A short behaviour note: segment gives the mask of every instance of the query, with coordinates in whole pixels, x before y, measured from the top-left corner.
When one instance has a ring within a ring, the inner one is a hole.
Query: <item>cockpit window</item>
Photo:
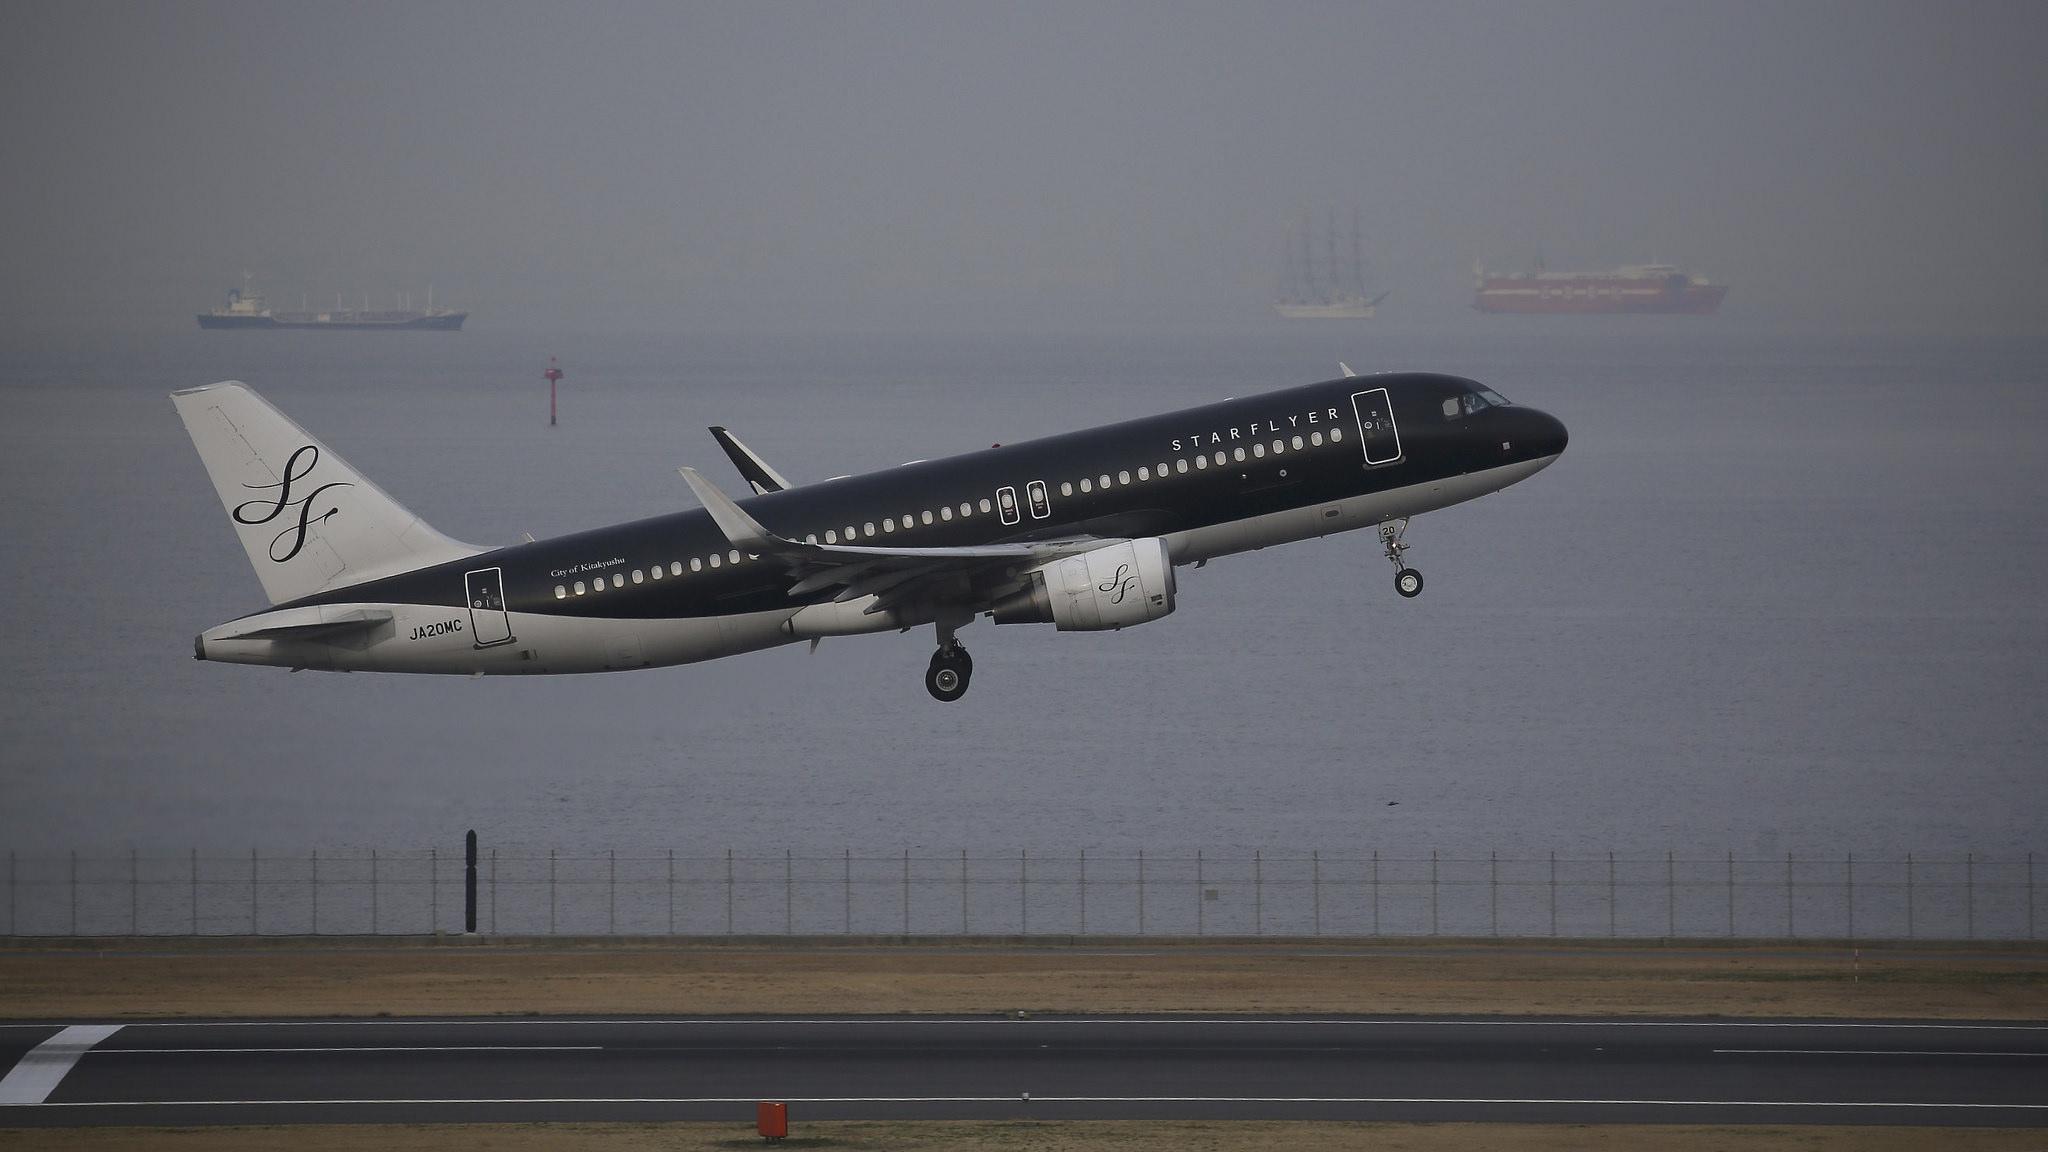
[[[1441,403],[1445,420],[1457,420],[1489,407],[1505,407],[1510,403],[1499,394],[1487,388],[1481,387],[1456,397],[1447,398]]]

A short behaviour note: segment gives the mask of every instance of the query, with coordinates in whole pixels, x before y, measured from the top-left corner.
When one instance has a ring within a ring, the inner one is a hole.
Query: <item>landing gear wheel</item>
[[[933,698],[942,702],[954,702],[965,694],[971,680],[972,662],[964,649],[956,646],[949,651],[944,649],[934,653],[926,675],[927,690]]]
[[[1398,593],[1405,598],[1412,598],[1420,594],[1423,586],[1423,579],[1420,573],[1406,565],[1403,554],[1409,547],[1402,538],[1408,521],[1404,517],[1381,524],[1378,531],[1386,558],[1396,566],[1395,585]]]

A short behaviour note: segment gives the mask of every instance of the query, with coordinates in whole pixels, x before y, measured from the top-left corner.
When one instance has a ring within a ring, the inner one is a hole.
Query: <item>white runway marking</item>
[[[743,1027],[799,1025],[863,1027],[902,1026],[922,1027],[1001,1024],[1024,1026],[1118,1025],[1123,1026],[1426,1026],[1431,1027],[1785,1029],[1906,1030],[1937,1031],[2048,1032],[2048,1024],[1912,1023],[1859,1022],[1591,1020],[1483,1020],[1364,1018],[1355,1019],[1221,1018],[961,1018],[764,1018],[724,1019],[693,1017],[688,1018],[580,1019],[345,1019],[311,1020],[143,1021],[129,1023],[130,1028],[283,1027],[456,1027],[669,1026]]]
[[[2048,1053],[2023,1051],[2003,1052],[1988,1052],[1929,1050],[1831,1050],[1809,1049],[1713,1049],[1714,1054],[1821,1055],[1883,1056],[1984,1057],[2015,1058],[2040,1058]]]
[[[451,1045],[447,1046],[344,1046],[322,1047],[174,1048],[103,1048],[94,1052],[96,1056],[149,1054],[203,1055],[225,1053],[293,1054],[298,1053],[411,1052],[515,1052],[538,1051],[603,1051],[603,1045]]]
[[[1182,1096],[1066,1097],[1032,1095],[1031,1102],[1046,1104],[1217,1104],[1516,1105],[1616,1107],[1735,1108],[1978,1110],[2045,1111],[2048,1103],[1979,1103],[1957,1102],[1703,1100],[1528,1098],[1221,1097]],[[757,1095],[740,1097],[649,1098],[516,1098],[199,1100],[67,1102],[41,1105],[45,1107],[170,1107],[295,1106],[542,1105],[753,1104],[763,1097]],[[908,1097],[780,1097],[792,1104],[1020,1104],[1018,1095],[994,1096]]]
[[[23,1056],[0,1082],[0,1105],[42,1105],[81,1057],[94,1046],[120,1030],[121,1025],[72,1025],[63,1029]]]

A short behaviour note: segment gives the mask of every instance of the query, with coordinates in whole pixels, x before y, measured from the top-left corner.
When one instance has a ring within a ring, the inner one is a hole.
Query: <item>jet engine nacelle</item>
[[[1110,630],[1151,621],[1173,612],[1175,605],[1175,576],[1164,540],[1154,537],[1121,542],[1044,564],[1024,572],[1028,586],[998,601],[990,611],[996,624],[1053,622],[1058,630]]]

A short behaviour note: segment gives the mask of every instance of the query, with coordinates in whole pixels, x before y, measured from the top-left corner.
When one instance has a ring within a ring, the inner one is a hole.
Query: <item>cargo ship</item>
[[[1626,266],[1605,273],[1549,273],[1540,270],[1520,275],[1489,275],[1482,265],[1475,266],[1476,288],[1473,306],[1481,312],[1535,314],[1714,314],[1728,289],[1669,264]]]
[[[1286,264],[1274,309],[1279,315],[1292,319],[1372,319],[1378,305],[1389,293],[1368,296],[1364,282],[1364,261],[1357,213],[1354,209],[1347,253],[1340,253],[1334,211],[1331,215],[1324,236],[1324,258],[1318,262],[1313,251],[1314,230],[1307,216],[1287,244]]]
[[[428,307],[424,310],[406,308],[370,310],[366,300],[363,308],[344,308],[339,304],[331,311],[275,311],[269,308],[261,295],[239,289],[229,289],[226,306],[196,315],[198,324],[202,329],[324,329],[347,330],[420,330],[459,331],[468,312],[432,307],[430,290]]]

